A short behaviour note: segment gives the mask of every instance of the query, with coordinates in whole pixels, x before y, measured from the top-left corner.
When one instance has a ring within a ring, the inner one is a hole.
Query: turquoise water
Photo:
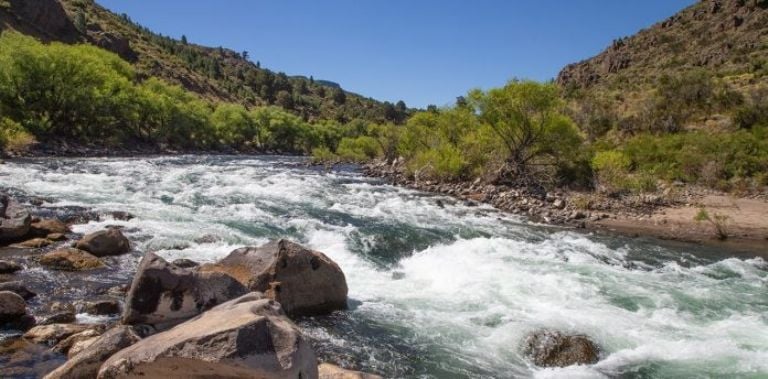
[[[299,158],[184,156],[122,159],[47,159],[11,162],[0,166],[0,187],[10,187],[26,195],[52,198],[44,207],[81,206],[101,211],[124,210],[137,216],[127,222],[108,218],[73,228],[82,234],[109,225],[122,225],[139,252],[114,262],[120,266],[111,278],[93,279],[109,282],[129,278],[143,251],[155,251],[168,259],[185,258],[211,262],[244,245],[258,245],[276,237],[288,237],[327,254],[342,266],[350,288],[350,310],[329,316],[298,320],[322,358],[391,377],[457,378],[562,377],[576,378],[768,377],[768,263],[762,259],[692,246],[666,246],[653,241],[590,235],[528,223],[524,218],[499,213],[489,207],[469,207],[447,198],[396,187],[362,176],[353,169],[330,172],[305,167]],[[604,349],[598,364],[558,369],[533,368],[520,354],[520,343],[526,334],[541,327],[589,335]],[[195,243],[202,236],[214,237]]]

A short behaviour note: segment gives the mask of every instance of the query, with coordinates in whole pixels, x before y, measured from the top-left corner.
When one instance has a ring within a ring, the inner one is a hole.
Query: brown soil
[[[739,198],[723,195],[706,195],[694,203],[680,206],[671,206],[659,207],[649,215],[642,217],[614,214],[610,217],[595,221],[587,222],[587,228],[592,229],[613,231],[629,235],[640,235],[689,242],[719,245],[726,248],[733,248],[768,253],[768,200]],[[695,221],[696,216],[702,207],[712,216],[717,215],[725,217],[725,229],[728,235],[725,240],[718,240],[715,225],[706,221]]]

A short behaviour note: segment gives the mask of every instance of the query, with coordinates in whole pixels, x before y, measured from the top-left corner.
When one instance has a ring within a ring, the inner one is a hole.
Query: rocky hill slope
[[[158,34],[132,21],[128,15],[116,15],[92,0],[0,0],[0,30],[13,29],[45,41],[59,41],[69,43],[89,43],[114,52],[134,64],[143,77],[155,76],[182,86],[211,100],[233,102],[248,106],[277,105],[309,120],[333,119],[345,122],[356,118],[374,121],[403,121],[409,112],[404,103],[381,102],[346,91],[334,83],[298,76],[290,77],[285,74],[262,68],[249,57],[247,52],[237,52],[221,47],[206,47],[187,42],[185,38],[176,39]]]
[[[630,37],[616,39],[609,48],[592,58],[566,66],[558,75],[557,82],[566,87],[587,88],[595,86],[610,88],[620,86],[625,89],[639,88],[664,74],[672,74],[696,68],[706,69],[746,86],[765,80],[768,68],[768,0],[703,0],[658,23]]]

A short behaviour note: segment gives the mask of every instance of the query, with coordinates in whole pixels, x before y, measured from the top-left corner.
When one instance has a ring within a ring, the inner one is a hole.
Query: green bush
[[[29,133],[18,123],[4,117],[0,118],[0,151],[24,151],[35,142],[34,137]]]
[[[627,181],[631,165],[631,161],[622,151],[610,150],[596,153],[592,160],[592,166],[600,186],[604,187],[609,190],[625,189],[627,186]]]
[[[361,136],[356,138],[345,138],[340,141],[339,146],[336,153],[342,160],[356,162],[363,162],[378,157],[383,153],[378,143],[375,138],[367,136]]]

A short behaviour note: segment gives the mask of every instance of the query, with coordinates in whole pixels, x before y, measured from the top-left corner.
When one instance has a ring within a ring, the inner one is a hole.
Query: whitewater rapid
[[[487,206],[473,207],[451,199],[387,185],[348,169],[329,172],[304,166],[300,158],[185,156],[111,159],[41,159],[9,162],[0,166],[0,187],[28,196],[49,198],[48,207],[81,206],[100,211],[127,211],[136,217],[126,222],[109,218],[74,227],[74,231],[84,233],[120,224],[139,252],[120,260],[120,275],[129,278],[144,251],[153,251],[168,259],[187,258],[202,262],[213,261],[244,245],[259,245],[277,237],[287,237],[325,253],[341,265],[349,284],[350,311],[298,321],[312,339],[320,357],[392,377],[456,378],[563,377],[768,377],[768,263],[761,258],[740,256],[693,246],[664,246],[654,241],[590,235],[528,223],[524,218],[502,214]],[[541,327],[588,335],[604,349],[598,364],[556,369],[535,368],[520,355],[520,343],[526,334]]]

